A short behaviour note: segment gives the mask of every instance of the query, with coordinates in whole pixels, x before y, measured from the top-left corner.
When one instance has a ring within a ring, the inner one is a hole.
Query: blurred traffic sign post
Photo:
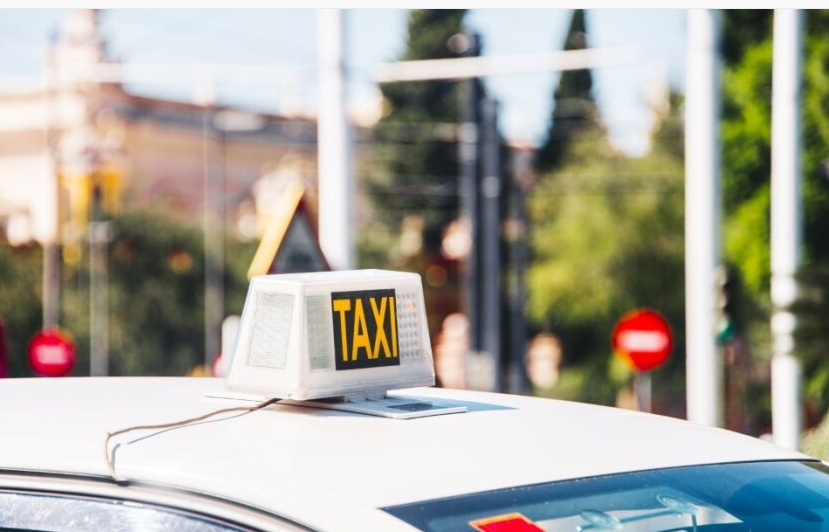
[[[673,345],[672,333],[668,322],[658,313],[649,309],[637,309],[626,314],[618,321],[612,335],[612,346],[614,354],[629,367],[636,372],[634,384],[639,409],[646,412],[651,412],[651,384],[650,371],[660,366],[669,358]]]

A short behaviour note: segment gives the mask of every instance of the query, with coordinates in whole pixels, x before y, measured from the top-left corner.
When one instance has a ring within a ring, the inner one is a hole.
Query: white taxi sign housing
[[[227,383],[228,392],[297,400],[347,396],[362,398],[381,395],[387,390],[418,386],[434,386],[434,370],[421,281],[418,274],[377,270],[346,271],[257,276],[252,278],[245,304]]]

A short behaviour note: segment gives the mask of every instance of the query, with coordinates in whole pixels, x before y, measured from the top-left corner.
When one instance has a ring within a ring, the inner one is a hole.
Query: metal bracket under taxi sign
[[[402,419],[467,411],[464,405],[449,406],[410,396],[386,396],[388,390],[434,385],[435,376],[420,276],[413,273],[373,270],[355,270],[254,276],[249,287],[224,392],[214,396],[225,398],[256,400],[279,397],[281,403],[346,411]]]
[[[332,292],[331,296],[333,313],[335,360],[337,370],[360,369],[396,365],[400,364],[398,345],[396,317],[395,290],[390,289],[342,292]]]

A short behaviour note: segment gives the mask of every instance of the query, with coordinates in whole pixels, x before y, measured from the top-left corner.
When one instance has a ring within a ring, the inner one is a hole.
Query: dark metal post
[[[214,359],[221,347],[221,324],[224,317],[223,301],[224,297],[224,233],[223,229],[224,217],[224,166],[218,168],[211,153],[210,145],[217,132],[214,123],[214,113],[211,105],[204,110],[203,120],[204,164],[204,247],[205,284],[204,335],[205,346],[204,361],[207,372],[211,367]],[[223,150],[225,141],[223,132],[219,131],[221,145]]]
[[[53,239],[44,243],[43,258],[42,303],[43,329],[55,327],[59,324],[60,312],[60,292],[62,225],[61,196],[61,163],[57,147],[60,133],[55,122],[55,92],[57,91],[53,73],[54,68],[50,61],[46,69],[47,81],[46,95],[47,99],[46,110],[46,150],[52,164],[55,223],[53,227]]]
[[[513,165],[511,185],[511,215],[516,226],[515,240],[511,243],[510,260],[513,276],[513,283],[507,304],[509,309],[510,316],[509,333],[509,344],[507,350],[507,393],[524,394],[529,388],[527,373],[526,351],[527,347],[527,328],[525,312],[526,290],[525,276],[528,258],[526,232],[527,225],[525,204],[526,196],[525,185],[519,180],[518,175],[521,170]]]
[[[108,273],[108,245],[111,239],[111,224],[105,219],[103,207],[104,182],[101,174],[99,161],[95,159],[90,174],[90,203],[88,232],[90,292],[90,376],[106,376],[110,373],[109,368]]]
[[[502,329],[501,316],[501,227],[500,205],[502,181],[500,150],[500,138],[497,122],[498,102],[487,95],[482,102],[482,122],[483,136],[481,160],[483,177],[479,182],[479,191],[480,211],[478,249],[480,272],[479,298],[481,349],[484,355],[490,358],[494,369],[493,383],[496,391],[502,391],[506,383],[501,378],[502,369],[501,344]]]
[[[469,349],[474,353],[481,349],[479,311],[480,306],[478,286],[479,268],[477,239],[478,231],[478,104],[479,96],[478,91],[479,79],[471,78],[463,82],[462,122],[459,137],[460,183],[461,215],[462,219],[469,229],[472,246],[466,261],[466,267],[464,287],[465,297],[465,311],[469,320]],[[462,56],[477,56],[479,52],[479,40],[476,34],[467,35],[468,42]]]

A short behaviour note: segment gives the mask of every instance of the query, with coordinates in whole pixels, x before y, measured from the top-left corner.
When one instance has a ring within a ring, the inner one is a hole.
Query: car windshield
[[[768,532],[791,531],[805,532],[829,530],[829,468],[819,462],[780,461],[698,466],[645,471],[526,486],[384,508],[389,513],[424,531],[433,532],[571,532],[613,530],[629,532]]]

